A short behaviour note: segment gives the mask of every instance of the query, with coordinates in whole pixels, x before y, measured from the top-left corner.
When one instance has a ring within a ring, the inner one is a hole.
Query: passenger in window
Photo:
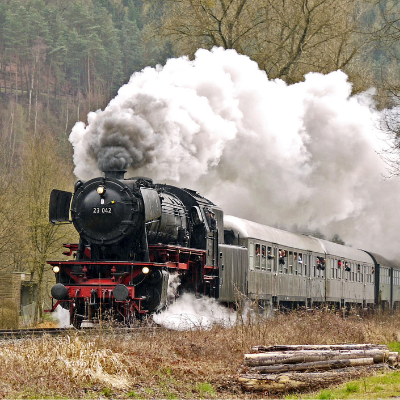
[[[345,271],[346,271],[350,272],[351,270],[350,266],[349,266],[348,262],[345,262]]]
[[[262,258],[265,258],[266,257],[266,253],[265,255],[266,251],[265,246],[262,246]]]
[[[338,269],[340,269],[342,265],[342,261],[340,259],[338,262]]]
[[[299,254],[298,261],[298,263],[302,263],[302,259],[301,254]]]
[[[323,257],[317,256],[317,269],[321,270],[325,270],[325,267],[326,261]]]
[[[256,255],[257,256],[259,256],[260,252],[260,245],[258,244],[256,244],[256,249],[255,247]]]
[[[279,264],[284,265],[285,265],[285,260],[286,254],[285,250],[279,250]]]
[[[275,256],[273,255],[271,255],[271,251],[269,249],[268,252],[267,257],[269,260],[275,258]]]

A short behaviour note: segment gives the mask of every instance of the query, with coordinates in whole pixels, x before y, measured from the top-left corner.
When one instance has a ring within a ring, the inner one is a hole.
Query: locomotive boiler
[[[167,304],[168,281],[170,274],[180,273],[181,289],[218,297],[217,272],[217,257],[219,233],[217,219],[222,220],[222,211],[211,202],[194,191],[166,185],[156,185],[149,179],[140,177],[124,179],[124,171],[106,171],[104,177],[98,177],[85,182],[79,179],[75,185],[74,194],[57,190],[51,192],[49,212],[52,224],[72,223],[79,234],[79,244],[67,244],[64,254],[73,258],[66,261],[50,261],[57,280],[51,291],[54,300],[53,311],[59,304],[70,311],[71,323],[75,326],[90,326],[107,317],[129,325],[138,318],[161,309]]]

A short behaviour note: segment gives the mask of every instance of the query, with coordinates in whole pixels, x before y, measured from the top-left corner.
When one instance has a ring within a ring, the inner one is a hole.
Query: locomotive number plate
[[[110,207],[94,207],[93,209],[93,213],[96,214],[112,214],[112,208]]]

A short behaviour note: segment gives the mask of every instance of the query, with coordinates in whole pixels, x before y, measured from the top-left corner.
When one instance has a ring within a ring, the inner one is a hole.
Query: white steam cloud
[[[213,298],[205,297],[197,297],[192,293],[184,293],[178,297],[178,288],[181,282],[179,273],[169,274],[168,287],[168,307],[159,313],[153,315],[154,322],[167,328],[180,331],[195,330],[206,330],[211,329],[213,325],[232,326],[236,320],[236,312],[224,307]]]
[[[186,57],[169,60],[164,67],[147,68],[131,77],[105,109],[89,113],[87,126],[82,121],[76,124],[69,138],[74,148],[75,175],[83,179],[98,176],[102,170],[129,168],[129,175],[148,176],[157,181],[174,181],[179,185],[197,190],[223,208],[225,213],[288,229],[318,229],[328,237],[338,233],[348,244],[380,253],[390,258],[397,252],[397,240],[400,215],[397,210],[400,196],[400,183],[398,179],[385,180],[386,165],[379,155],[386,146],[384,134],[378,130],[380,114],[374,107],[371,92],[351,97],[351,86],[345,74],[339,71],[325,75],[314,73],[306,74],[304,82],[288,86],[281,80],[271,80],[247,57],[230,50],[216,48],[211,51],[199,50],[192,62]]]
[[[74,326],[70,324],[70,314],[69,310],[62,308],[59,304],[51,315],[53,320],[58,323],[58,327],[61,328],[67,328],[72,327]]]
[[[167,328],[180,331],[195,330],[206,330],[210,329],[215,325],[221,325],[226,327],[231,326],[236,322],[236,312],[224,307],[213,298],[205,297],[198,298],[192,293],[183,293],[178,299],[165,310],[158,314],[153,315],[153,321]]]

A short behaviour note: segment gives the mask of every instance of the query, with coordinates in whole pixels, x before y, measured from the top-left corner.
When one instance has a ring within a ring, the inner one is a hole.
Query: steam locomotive
[[[106,171],[104,176],[85,181],[78,180],[75,185],[74,194],[56,189],[51,192],[49,210],[50,222],[54,224],[72,223],[79,234],[79,244],[65,244],[67,261],[48,261],[56,275],[56,283],[51,290],[53,302],[52,311],[59,305],[69,310],[71,324],[77,327],[89,327],[107,318],[129,325],[141,318],[164,308],[168,301],[168,283],[170,275],[178,273],[181,281],[178,291],[191,291],[198,294],[214,297],[222,303],[234,303],[240,295],[258,301],[262,307],[272,307],[300,305],[311,307],[316,304],[329,303],[343,308],[355,304],[364,307],[380,306],[387,308],[396,308],[400,301],[400,265],[381,256],[312,237],[288,232],[230,216],[224,216],[221,209],[195,191],[162,184],[154,184],[151,179],[140,177],[124,179],[125,171]]]

